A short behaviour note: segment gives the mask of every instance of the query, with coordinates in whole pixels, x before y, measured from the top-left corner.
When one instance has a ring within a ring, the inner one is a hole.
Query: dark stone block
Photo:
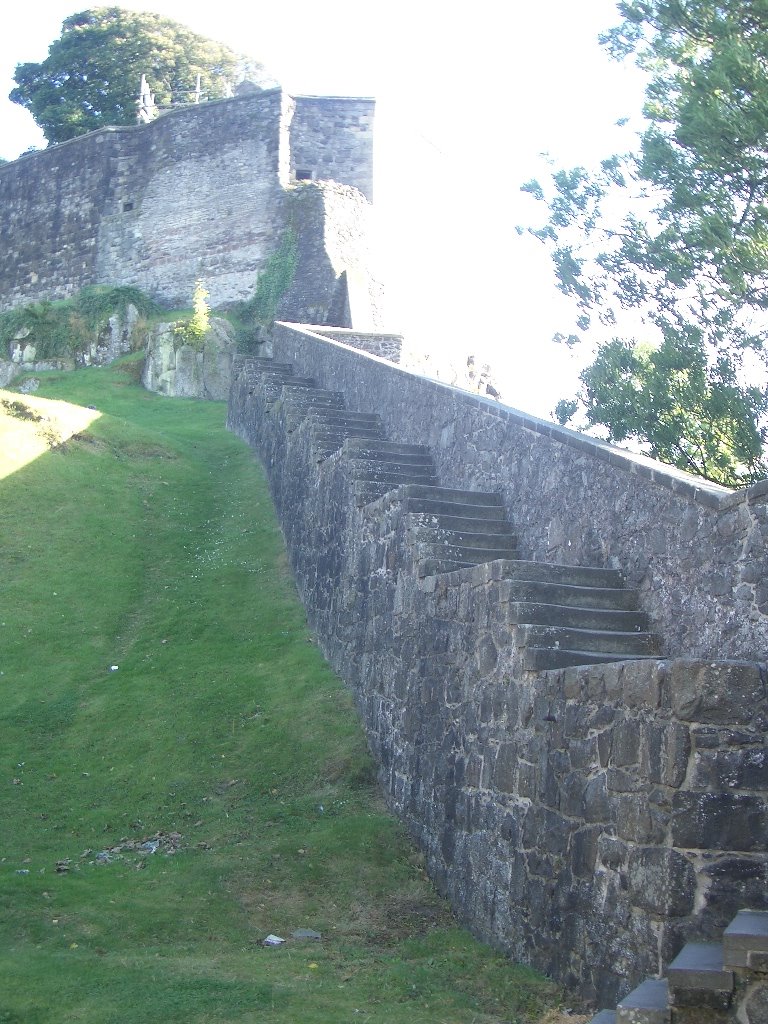
[[[758,666],[754,663],[738,662],[689,662],[680,660],[670,663],[666,682],[670,693],[673,711],[681,721],[695,721],[700,723],[725,724],[738,720],[749,721],[760,704],[765,702],[765,689]]]
[[[613,730],[611,757],[611,762],[614,766],[621,767],[635,764],[639,761],[640,741],[640,723],[630,720],[618,723]]]
[[[609,822],[612,818],[611,809],[611,801],[607,792],[605,775],[601,774],[590,780],[586,787],[583,800],[582,815],[586,822],[594,823]]]
[[[660,843],[664,841],[663,834],[655,824],[651,812],[646,795],[642,793],[635,794],[622,794],[618,799],[616,818],[616,826],[618,834],[624,840],[642,844]]]
[[[766,802],[762,797],[725,793],[695,793],[679,790],[673,797],[672,832],[672,845],[682,848],[743,851],[764,850],[768,839],[768,820],[766,816]]]
[[[735,789],[764,790],[768,789],[768,756],[763,748],[746,748],[714,751],[703,751],[698,755],[692,784],[698,789]]]
[[[768,1019],[768,981],[761,981],[746,994],[742,1007],[745,1024],[764,1024]]]
[[[615,871],[618,870],[626,865],[629,851],[628,845],[620,840],[604,834],[599,835],[598,844],[598,854],[600,861],[605,867]]]
[[[684,916],[692,911],[696,888],[695,872],[691,863],[681,854],[674,850],[653,847],[631,851],[629,859],[629,876],[633,905],[659,916]]]
[[[499,746],[497,753],[494,767],[493,780],[494,787],[501,792],[510,794],[515,793],[518,756],[516,743],[504,743]]]
[[[593,876],[597,859],[598,841],[601,831],[599,826],[580,830],[572,836],[571,857],[571,862],[573,874],[578,877],[589,878]]]

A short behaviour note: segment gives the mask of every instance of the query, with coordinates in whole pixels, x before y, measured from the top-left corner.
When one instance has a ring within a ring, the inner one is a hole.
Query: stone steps
[[[436,531],[441,536],[460,538],[475,537],[516,537],[512,527],[507,519],[490,519],[443,515],[439,516],[439,526],[433,517],[426,513],[411,512],[406,514],[407,525],[409,530],[418,535],[424,530],[428,530],[432,533]]]
[[[533,647],[529,646],[525,648],[523,660],[523,668],[527,671],[534,671],[538,672],[583,665],[610,664],[622,661],[637,661],[648,660],[648,655],[630,654],[623,654],[619,652],[612,652],[559,648]]]
[[[599,608],[528,601],[515,601],[508,605],[507,621],[514,624],[527,623],[539,625],[556,626],[568,625],[575,628],[589,630],[606,630],[643,635],[648,632],[648,619],[645,613],[632,610],[628,611],[614,608]]]
[[[621,654],[626,658],[658,656],[658,639],[647,632],[627,632],[609,629],[608,630],[575,628],[571,626],[556,626],[533,623],[518,624],[518,634],[522,646],[557,650],[562,649]]]
[[[619,587],[609,587],[593,586],[519,578],[504,580],[501,587],[502,601],[512,604],[519,602],[547,604],[560,607],[567,606],[580,609],[600,609],[622,611],[636,611],[638,606],[638,596],[636,591]]]
[[[387,441],[378,415],[347,410],[343,394],[318,387],[312,379],[295,377],[291,366],[253,359],[246,366],[249,381],[260,379],[268,397],[281,402],[290,430],[305,422],[310,426],[314,456],[321,461],[338,452],[353,483],[354,501],[359,508],[387,496],[401,504],[416,572],[420,578],[454,572],[490,562],[497,563],[501,600],[507,604],[507,619],[522,652],[524,667],[534,671],[565,666],[650,657],[658,653],[658,643],[647,631],[647,621],[637,610],[637,596],[626,589],[619,571],[591,567],[565,566],[519,559],[516,537],[499,494],[439,486],[431,451],[427,447]]]
[[[722,941],[688,942],[668,967],[665,978],[646,980],[621,1000],[614,1011],[602,1010],[592,1018],[590,1024],[738,1024],[766,1024],[768,1020],[768,910],[740,910],[724,931]]]

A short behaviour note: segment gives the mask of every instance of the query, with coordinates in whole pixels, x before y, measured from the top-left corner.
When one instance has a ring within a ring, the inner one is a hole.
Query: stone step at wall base
[[[517,538],[513,532],[494,532],[490,530],[474,533],[443,530],[438,526],[433,527],[417,527],[408,531],[409,540],[415,543],[432,544],[441,548],[451,547],[456,548],[488,549],[492,548],[512,552],[498,557],[517,559]]]
[[[431,532],[441,537],[454,537],[459,539],[492,535],[516,537],[517,533],[507,519],[490,519],[483,517],[476,519],[457,516],[443,515],[435,518],[423,513],[405,512],[407,529],[415,531],[421,530]]]
[[[487,529],[480,529],[473,531],[465,530],[443,529],[440,524],[408,527],[408,539],[415,544],[433,544],[445,548],[498,548],[511,551],[517,551],[517,537],[510,528],[505,529],[494,529],[498,522],[490,522]],[[515,559],[519,556],[513,554],[505,557]],[[501,526],[508,526],[508,523],[500,522]]]
[[[487,519],[507,522],[505,509],[500,506],[470,503],[466,501],[454,500],[441,500],[437,499],[404,495],[402,499],[407,512],[422,513],[434,516],[448,515],[463,518],[476,519]]]
[[[666,979],[648,979],[642,983],[619,1002],[616,1011],[616,1024],[671,1024],[671,1013],[669,1005],[669,993]]]
[[[439,543],[429,541],[425,543],[417,543],[419,557],[426,559],[446,560],[472,564],[482,564],[480,563],[514,558],[516,553],[516,547],[515,543],[499,546],[482,548],[477,546],[463,546]]]
[[[437,479],[434,463],[430,460],[423,459],[408,461],[400,461],[397,457],[393,456],[387,459],[360,459],[356,457],[351,457],[345,448],[347,465],[362,473],[392,472],[397,473],[412,472],[429,474],[432,478]]]
[[[434,474],[426,471],[421,471],[417,468],[403,470],[399,472],[394,470],[390,471],[373,469],[369,470],[350,467],[350,474],[355,481],[364,482],[388,484],[383,494],[397,486],[408,483],[429,482],[434,479]]]
[[[292,377],[287,383],[283,385],[283,390],[286,396],[295,396],[299,398],[303,395],[308,394],[313,394],[320,398],[343,398],[341,391],[332,391],[325,387],[317,387],[311,377]]]
[[[399,455],[421,455],[432,458],[432,453],[427,445],[403,444],[383,439],[370,446],[364,441],[350,441],[350,451],[354,450],[360,453],[358,457],[365,457],[369,453],[376,454],[382,452],[391,453]]]
[[[456,561],[445,559],[445,560],[430,558],[419,562],[417,565],[417,574],[419,578],[441,575],[472,567],[481,563],[474,561]]]
[[[282,396],[281,403],[284,409],[294,412],[299,412],[306,416],[315,410],[320,411],[324,409],[334,409],[343,410],[344,406],[343,401],[338,398],[324,398],[315,396],[312,392],[308,392],[307,396],[304,400],[295,396],[286,397]]]
[[[625,656],[637,655],[646,657],[658,655],[658,640],[653,634],[572,628],[568,626],[556,626],[529,624],[518,624],[518,633],[521,645],[542,648],[581,650],[619,654]]]
[[[281,391],[284,387],[291,385],[299,385],[309,389],[316,387],[315,381],[311,378],[296,377],[292,374],[276,372],[278,373],[262,374],[255,375],[258,380],[267,391]]]
[[[436,475],[434,462],[429,456],[381,452],[362,455],[357,450],[346,447],[345,452],[348,462],[363,467],[375,467],[380,466],[385,468],[411,466],[417,468],[429,469]]]
[[[611,664],[624,661],[646,661],[655,659],[632,654],[622,655],[614,652],[610,653],[578,650],[526,647],[523,653],[523,670],[537,672],[584,665]]]
[[[500,600],[512,604],[516,602],[530,602],[590,609],[602,609],[632,612],[638,611],[638,594],[634,590],[593,586],[584,586],[538,580],[511,579],[502,581]]]
[[[612,608],[594,608],[531,602],[513,602],[508,605],[507,620],[510,624],[528,624],[562,626],[591,630],[646,633],[648,629],[647,615],[636,611],[625,611]]]
[[[676,993],[682,991],[711,992],[732,994],[734,986],[734,972],[725,967],[723,945],[719,942],[688,942],[666,970],[671,992]]]
[[[276,361],[268,357],[252,356],[246,356],[245,359],[249,364],[264,368],[285,369],[293,371],[293,364]]]
[[[592,587],[618,590],[623,589],[624,581],[623,575],[617,570],[594,567],[569,565],[528,560],[506,562],[500,569],[502,579],[531,580],[546,583],[555,583],[588,588]]]
[[[732,921],[726,928],[723,934],[723,953],[725,966],[744,968],[768,973],[768,910],[740,910]]]
[[[405,512],[406,526],[409,531],[436,531],[439,536],[443,534],[459,536],[465,534],[473,536],[516,536],[514,529],[506,518],[499,518],[489,519],[485,517],[475,518],[450,515],[434,515],[427,512]]]
[[[369,427],[376,427],[383,430],[382,422],[379,416],[375,414],[359,413],[347,410],[319,409],[311,414],[311,421],[331,427],[337,426],[355,425]]]
[[[338,440],[340,445],[350,438],[357,438],[375,440],[379,439],[383,433],[382,428],[374,425],[363,425],[351,423],[345,424],[328,425],[314,421],[310,426],[313,439],[319,443],[327,443]]]
[[[473,506],[482,506],[503,507],[502,497],[495,493],[443,487],[423,487],[413,486],[404,492],[403,497],[418,499],[427,499],[450,503],[455,502],[469,504]]]

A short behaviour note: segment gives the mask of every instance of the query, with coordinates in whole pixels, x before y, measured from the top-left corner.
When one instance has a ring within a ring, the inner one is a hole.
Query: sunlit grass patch
[[[62,401],[47,399],[33,395],[22,395],[0,389],[0,479],[16,471],[85,429],[99,416],[99,412]]]

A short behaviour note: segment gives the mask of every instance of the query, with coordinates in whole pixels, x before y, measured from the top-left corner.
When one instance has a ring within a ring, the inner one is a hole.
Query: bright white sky
[[[576,374],[585,357],[550,343],[553,332],[571,328],[570,307],[554,288],[549,259],[539,242],[516,234],[515,224],[539,221],[534,202],[518,190],[525,181],[545,173],[540,154],[547,151],[559,167],[591,163],[631,145],[631,136],[614,126],[618,118],[640,115],[643,81],[638,72],[611,62],[597,44],[597,34],[619,22],[614,0],[540,0],[533,2],[486,0],[451,5],[444,0],[295,0],[258,5],[236,0],[122,0],[123,8],[156,11],[265,64],[289,92],[373,96],[377,99],[375,205],[381,226],[378,248],[385,286],[392,310],[392,329],[404,331],[411,348],[463,364],[470,353],[492,365],[507,404],[548,418],[557,400],[573,394]],[[84,0],[38,0],[5,19],[0,48],[0,158],[13,159],[30,146],[43,147],[44,141],[28,113],[6,100],[17,63],[43,61],[65,17],[89,6]]]

